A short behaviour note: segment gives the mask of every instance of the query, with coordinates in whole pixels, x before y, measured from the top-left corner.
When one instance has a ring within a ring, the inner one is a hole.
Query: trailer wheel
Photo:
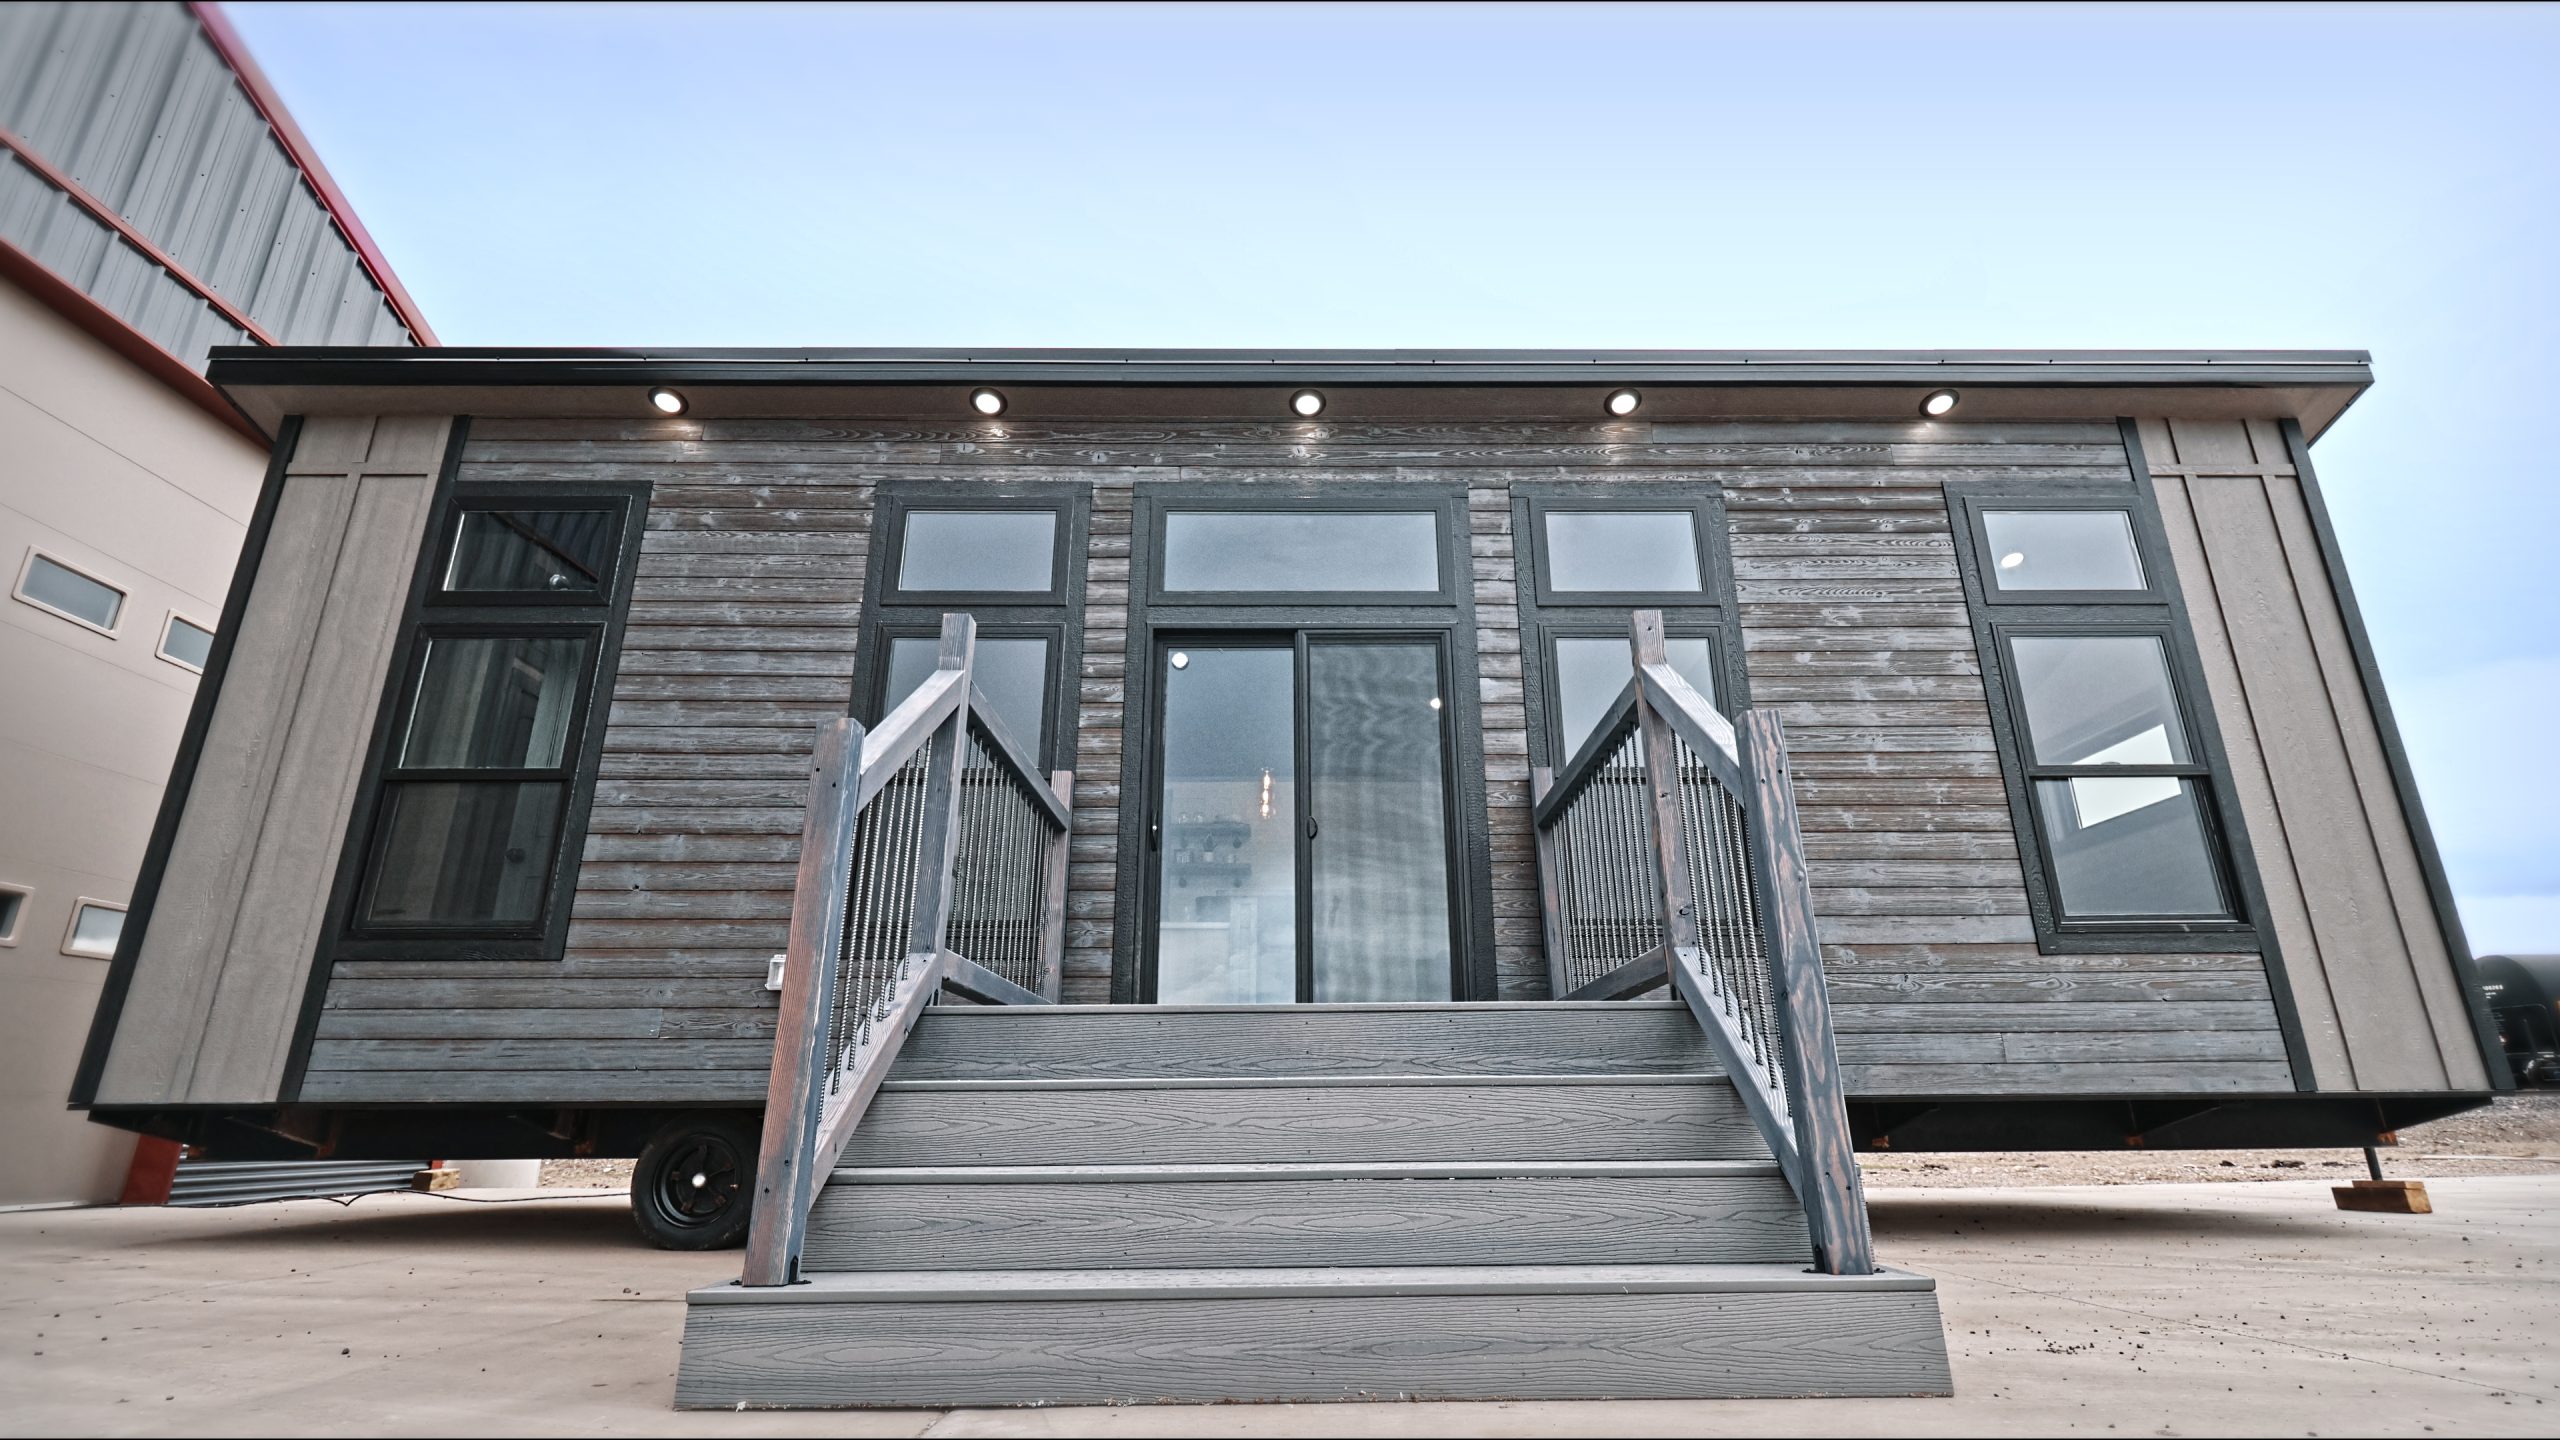
[[[644,1147],[633,1172],[631,1193],[634,1222],[646,1241],[659,1249],[693,1251],[732,1248],[745,1243],[752,1204],[758,1136],[742,1118],[730,1115],[704,1114],[677,1117],[659,1128]]]

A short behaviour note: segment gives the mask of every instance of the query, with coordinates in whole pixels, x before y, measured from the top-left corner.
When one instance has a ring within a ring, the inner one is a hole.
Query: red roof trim
[[[101,305],[83,291],[7,240],[0,238],[0,278],[11,282],[262,449],[273,441],[205,377]]]
[[[279,339],[158,246],[110,206],[31,148],[23,139],[5,127],[0,127],[0,149],[14,153],[18,160],[66,195],[76,206],[121,236],[127,243],[168,272],[223,317],[261,343],[270,346],[279,344]]]
[[[189,7],[214,49],[232,69],[243,88],[358,254],[360,261],[419,345],[433,346],[440,343],[347,200],[215,0],[190,0]]]

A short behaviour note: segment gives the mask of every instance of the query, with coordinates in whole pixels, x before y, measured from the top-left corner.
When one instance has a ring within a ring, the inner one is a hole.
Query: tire
[[[631,1180],[632,1213],[636,1227],[652,1247],[680,1251],[706,1251],[742,1246],[747,1236],[754,1193],[754,1176],[759,1140],[757,1130],[741,1117],[722,1114],[682,1115],[660,1127],[642,1150]]]

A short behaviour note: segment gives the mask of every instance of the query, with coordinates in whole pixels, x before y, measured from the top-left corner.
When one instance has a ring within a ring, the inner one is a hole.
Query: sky
[[[2358,348],[2372,351],[2378,381],[2313,452],[2474,950],[2560,952],[2559,478],[2540,441],[2560,383],[2560,8],[1651,7],[356,6],[235,3],[225,7],[442,341],[481,345],[1901,348]]]

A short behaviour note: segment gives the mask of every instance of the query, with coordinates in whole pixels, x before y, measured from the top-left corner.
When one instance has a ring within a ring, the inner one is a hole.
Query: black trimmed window
[[[349,955],[379,945],[467,943],[475,954],[541,956],[555,951],[562,935],[601,734],[597,701],[625,609],[647,487],[616,487],[611,493],[527,485],[461,487],[444,500],[427,548],[375,756],[373,783],[360,823],[365,845],[346,921]]]
[[[2039,942],[2047,951],[2220,948],[2247,944],[2252,932],[2223,820],[2235,804],[2209,726],[2200,668],[2164,583],[2168,560],[2155,513],[2131,487],[2021,493],[1951,488],[1963,571]]]
[[[1669,663],[1717,706],[1730,712],[1743,696],[1721,493],[1714,485],[1516,484],[1513,523],[1524,646],[1524,690],[1530,705],[1534,762],[1560,770],[1572,757],[1631,675],[1630,611],[1646,607],[1664,612]]]
[[[874,564],[855,676],[856,711],[875,724],[934,669],[942,615],[967,612],[978,621],[977,684],[1008,733],[1047,768],[1064,768],[1076,696],[1067,680],[1080,648],[1089,488],[1081,483],[917,482],[881,489],[874,514]]]

